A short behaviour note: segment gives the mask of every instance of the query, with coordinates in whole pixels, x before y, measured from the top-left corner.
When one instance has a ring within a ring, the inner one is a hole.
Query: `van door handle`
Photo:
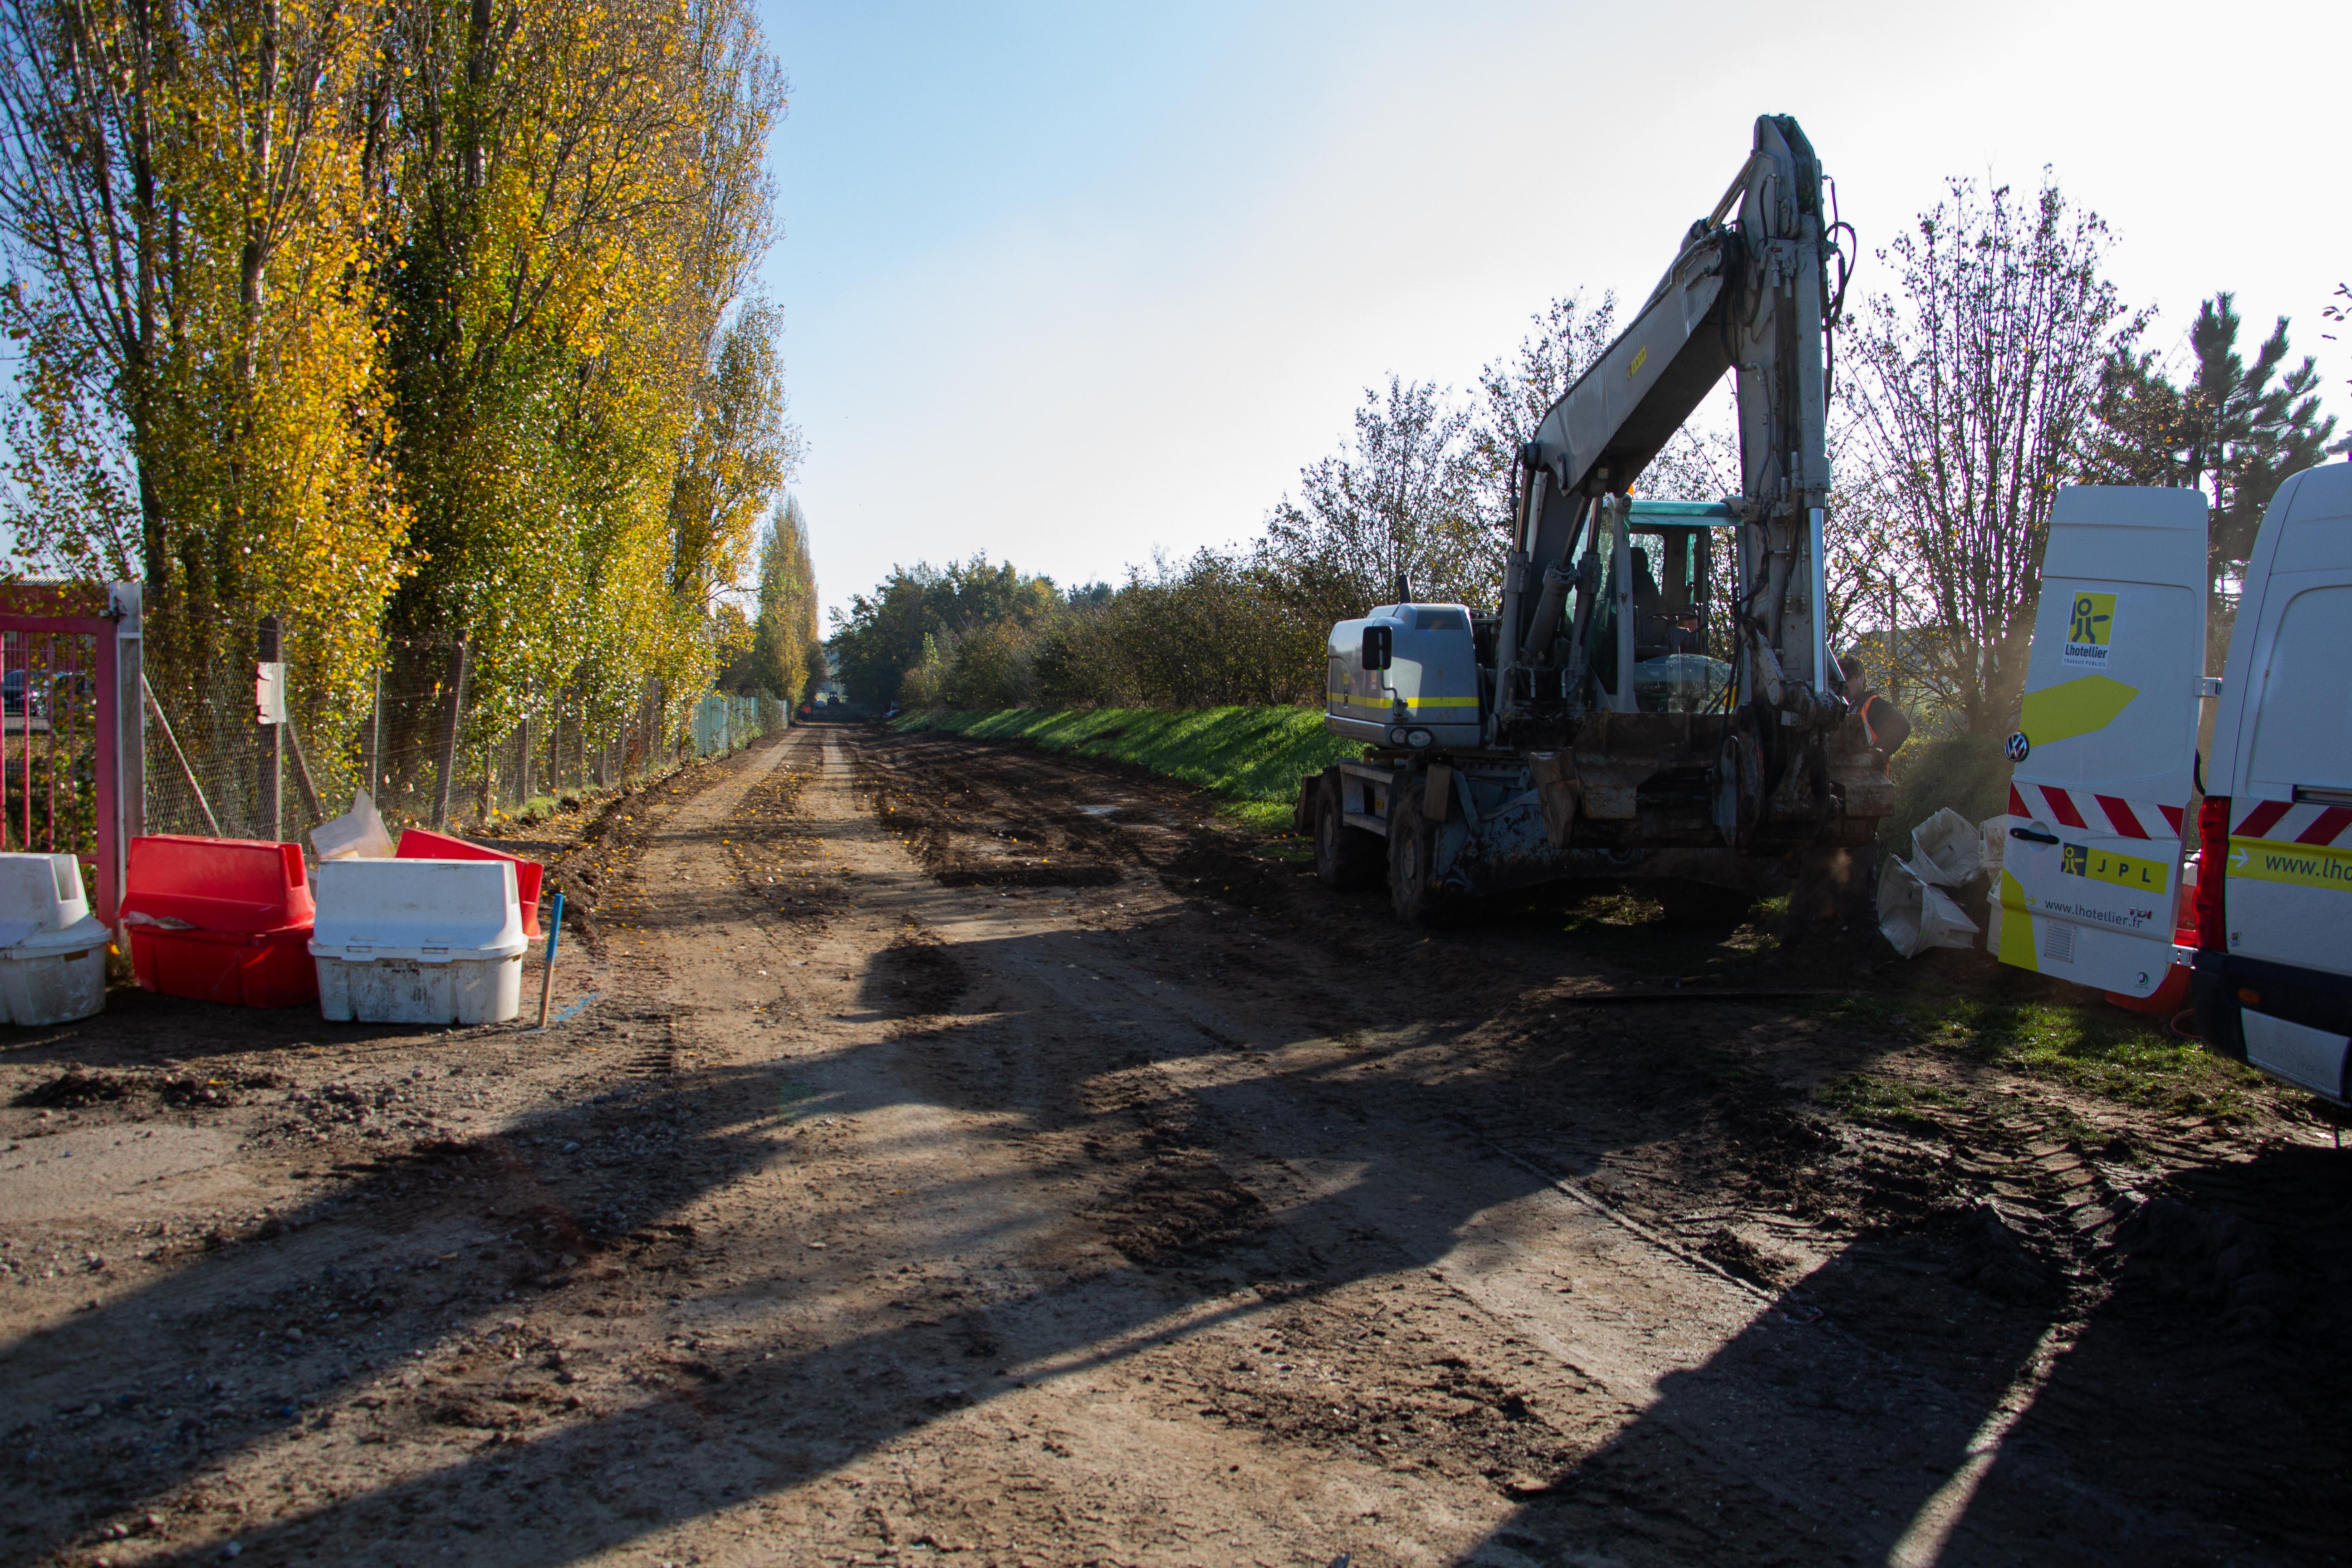
[[[2030,828],[2011,827],[2008,835],[2014,839],[2056,846],[2061,841],[2057,836],[2035,831]]]

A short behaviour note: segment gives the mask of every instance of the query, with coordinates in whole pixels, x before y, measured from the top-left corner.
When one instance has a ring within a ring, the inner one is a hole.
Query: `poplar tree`
[[[804,517],[797,497],[787,493],[761,536],[755,615],[751,627],[749,684],[772,691],[790,706],[803,700],[815,680],[823,678],[824,656],[818,637],[817,596]]]

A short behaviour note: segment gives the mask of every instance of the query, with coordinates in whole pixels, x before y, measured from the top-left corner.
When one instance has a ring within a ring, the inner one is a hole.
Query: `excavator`
[[[1518,509],[1495,614],[1461,604],[1416,602],[1400,579],[1394,602],[1333,626],[1328,645],[1327,727],[1366,744],[1361,756],[1302,778],[1296,825],[1313,840],[1318,875],[1335,889],[1388,887],[1394,913],[1408,924],[1441,923],[1495,893],[1573,879],[1643,883],[1655,890],[1671,920],[1696,925],[1736,921],[1761,897],[1789,891],[1791,937],[1838,923],[1866,930],[1873,845],[1894,793],[1827,641],[1823,546],[1831,482],[1826,436],[1832,338],[1851,263],[1815,153],[1792,117],[1758,119],[1751,151],[1714,209],[1689,227],[1672,263],[1631,323],[1550,408],[1517,457]],[[1736,378],[1741,489],[1714,500],[1633,499],[1640,476],[1728,372]]]

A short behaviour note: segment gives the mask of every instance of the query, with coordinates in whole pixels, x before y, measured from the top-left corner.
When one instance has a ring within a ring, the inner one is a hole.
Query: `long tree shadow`
[[[2116,1276],[2084,1321],[2070,1323],[2059,1280],[1975,1219],[1862,1235],[1701,1365],[1662,1380],[1657,1400],[1612,1441],[1565,1469],[1460,1561],[1479,1564],[1739,1561],[1926,1564],[2307,1563],[2340,1561],[2346,1446],[2338,1415],[2351,1389],[2342,1357],[2304,1348],[2341,1345],[2352,1328],[2352,1225],[2345,1220],[2352,1168],[2336,1151],[2288,1146],[2238,1163],[2179,1172],[2122,1224],[2107,1270]],[[1899,1446],[1854,1440],[1893,1426],[1907,1431]]]
[[[904,944],[868,973],[861,1003],[907,1023],[900,1037],[833,1058],[675,1075],[532,1117],[502,1137],[425,1147],[361,1170],[264,1235],[194,1257],[173,1276],[11,1347],[0,1368],[0,1400],[16,1411],[20,1479],[52,1505],[22,1511],[5,1555],[21,1562],[60,1549],[94,1518],[284,1440],[320,1401],[382,1378],[457,1328],[485,1339],[513,1300],[548,1291],[685,1294],[719,1308],[828,1286],[820,1273],[722,1284],[714,1242],[679,1223],[681,1211],[774,1161],[782,1131],[816,1113],[858,1117],[908,1101],[992,1111],[988,1138],[1094,1137],[1136,1173],[1076,1210],[1029,1218],[1031,1245],[1110,1239],[1121,1251],[985,1301],[909,1318],[885,1303],[678,1356],[635,1403],[604,1415],[566,1411],[559,1373],[527,1379],[526,1419],[487,1423],[459,1397],[424,1417],[485,1436],[455,1461],[246,1526],[238,1540],[259,1562],[449,1550],[512,1564],[573,1561],[833,1470],[933,1417],[1012,1387],[998,1367],[1115,1356],[1202,1289],[1153,1263],[1181,1254],[1205,1270],[1284,1278],[1309,1294],[1441,1262],[1484,1217],[1548,1188],[1551,1176],[1529,1160],[1465,1155],[1423,1131],[1493,1121],[1498,1100],[1525,1100],[1538,1049],[1475,1073],[1401,1083],[1372,1071],[1403,1047],[1374,1041],[1305,1070],[1246,1055],[1322,1033],[1266,1012],[1236,1026],[1183,995],[1092,990],[1101,942],[1061,931],[939,948]],[[1895,1320],[1860,1244],[1851,1271],[1823,1270],[1788,1300],[1749,1302],[1750,1327],[1699,1370],[1665,1380],[1654,1409],[1593,1465],[1593,1475],[1646,1474],[1648,1433],[1671,1434],[1685,1468],[1707,1468],[1790,1516],[1769,1531],[1784,1545],[1833,1522],[1855,1543],[1892,1541],[1948,1476],[2048,1320],[2028,1306],[1959,1335],[1923,1307]],[[985,1250],[1022,1205],[990,1203],[989,1185],[1029,1177],[954,1176],[923,1195],[937,1254]],[[1307,1124],[1322,1125],[1354,1173],[1260,1214],[1226,1166],[1296,1157]],[[217,1348],[258,1337],[285,1348],[266,1387],[218,1388],[205,1369]],[[1028,975],[1015,999],[980,1018],[940,1016],[975,974]],[[1243,1053],[1204,1089],[1171,1095],[1154,1066],[1211,1052]],[[532,1532],[490,1526],[502,1500],[562,1499],[560,1521]],[[847,1228],[891,1217],[882,1199],[853,1198],[825,1216]],[[1220,1180],[1227,1206],[1199,1222],[1166,1223]],[[1577,1072],[1550,1059],[1549,1098],[1573,1098]],[[361,1326],[291,1341],[293,1319]],[[453,1514],[495,1534],[441,1536]],[[217,1540],[161,1560],[212,1559]],[[845,1407],[843,1387],[870,1386],[876,1396]]]
[[[9,1412],[20,1483],[60,1506],[16,1513],[5,1556],[27,1561],[63,1543],[83,1521],[137,1498],[149,1497],[297,1428],[341,1389],[374,1380],[455,1327],[496,1316],[514,1300],[545,1291],[583,1258],[658,1249],[661,1222],[677,1207],[771,1155],[758,1120],[742,1116],[748,1100],[774,1105],[773,1074],[714,1072],[693,1075],[530,1119],[509,1132],[466,1142],[437,1142],[320,1171],[320,1196],[247,1232],[187,1238],[184,1264],[159,1280],[15,1342],[0,1356],[0,1409]],[[674,1159],[631,1162],[625,1187],[575,1153],[585,1142],[679,1152]],[[265,1375],[227,1380],[213,1369],[231,1350],[268,1354]]]

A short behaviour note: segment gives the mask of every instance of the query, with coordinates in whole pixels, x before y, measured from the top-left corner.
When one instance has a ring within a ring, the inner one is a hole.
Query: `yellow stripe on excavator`
[[[1473,697],[1406,699],[1394,697],[1377,699],[1354,696],[1333,690],[1326,692],[1329,702],[1341,707],[1363,709],[1385,713],[1401,705],[1411,710],[1439,709],[1475,709],[1478,700]]]

